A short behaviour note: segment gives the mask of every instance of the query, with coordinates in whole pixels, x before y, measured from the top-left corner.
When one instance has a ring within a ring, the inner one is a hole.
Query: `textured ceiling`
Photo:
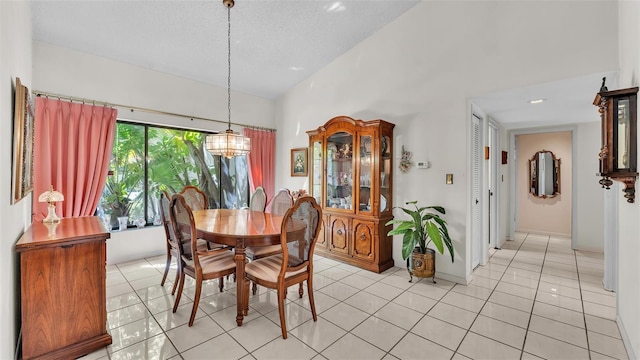
[[[182,0],[162,1],[125,1],[121,0],[95,1],[39,1],[32,1],[33,33],[34,39],[158,71],[217,85],[227,88],[227,14],[221,0],[197,1]],[[236,6],[231,10],[232,68],[231,89],[271,99],[276,98],[393,20],[419,2],[406,0],[325,1],[305,0],[236,0]]]

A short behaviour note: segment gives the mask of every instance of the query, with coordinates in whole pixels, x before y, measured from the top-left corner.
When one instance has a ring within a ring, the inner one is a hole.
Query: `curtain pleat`
[[[251,151],[248,156],[248,161],[250,172],[250,188],[252,194],[258,186],[262,186],[265,190],[268,202],[275,194],[275,132],[244,128],[242,133],[251,139]]]
[[[36,97],[36,107],[34,157],[34,195],[33,199],[34,221],[42,220],[47,214],[47,204],[38,202],[38,196],[52,185],[54,189],[62,193],[65,197],[64,201],[56,204],[56,211],[60,217],[76,217],[93,215],[96,209],[104,186],[112,151],[117,115],[117,109],[45,98]]]

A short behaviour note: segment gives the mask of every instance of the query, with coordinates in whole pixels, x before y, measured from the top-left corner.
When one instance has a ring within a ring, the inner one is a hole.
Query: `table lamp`
[[[64,201],[64,196],[59,192],[53,190],[53,186],[51,184],[50,190],[46,191],[39,196],[39,202],[48,202],[48,213],[47,217],[43,221],[43,223],[55,223],[60,222],[60,218],[57,215],[55,211],[55,207],[54,203],[60,201]]]

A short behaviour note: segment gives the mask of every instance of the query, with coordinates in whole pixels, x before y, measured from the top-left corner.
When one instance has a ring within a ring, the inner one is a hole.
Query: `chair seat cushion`
[[[245,271],[249,276],[271,282],[276,283],[280,272],[283,260],[283,256],[281,254],[267,257],[253,261],[245,265]],[[308,268],[304,267],[296,271],[288,272],[285,275],[285,279],[295,275],[306,272]]]
[[[247,247],[245,252],[247,257],[251,259],[257,259],[277,254],[282,253],[282,245],[272,245],[270,246],[265,246]]]
[[[225,273],[236,269],[236,264],[234,254],[230,251],[222,254],[218,254],[209,256],[200,256],[199,259],[203,274],[218,273]],[[187,262],[186,266],[193,269],[194,265],[193,260]]]

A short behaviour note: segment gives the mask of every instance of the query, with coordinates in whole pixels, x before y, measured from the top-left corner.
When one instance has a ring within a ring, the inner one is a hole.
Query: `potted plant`
[[[400,220],[398,219],[390,220],[386,225],[396,224],[396,227],[388,232],[388,235],[403,235],[402,257],[407,261],[407,269],[410,275],[410,283],[413,276],[422,277],[431,277],[435,284],[435,251],[428,247],[431,242],[441,254],[444,254],[444,247],[448,249],[452,262],[454,261],[454,250],[451,239],[448,233],[446,222],[439,214],[445,214],[445,209],[441,206],[428,206],[419,208],[416,201],[406,202],[406,205],[413,205],[415,210],[399,207],[403,211],[410,216],[411,220]]]

